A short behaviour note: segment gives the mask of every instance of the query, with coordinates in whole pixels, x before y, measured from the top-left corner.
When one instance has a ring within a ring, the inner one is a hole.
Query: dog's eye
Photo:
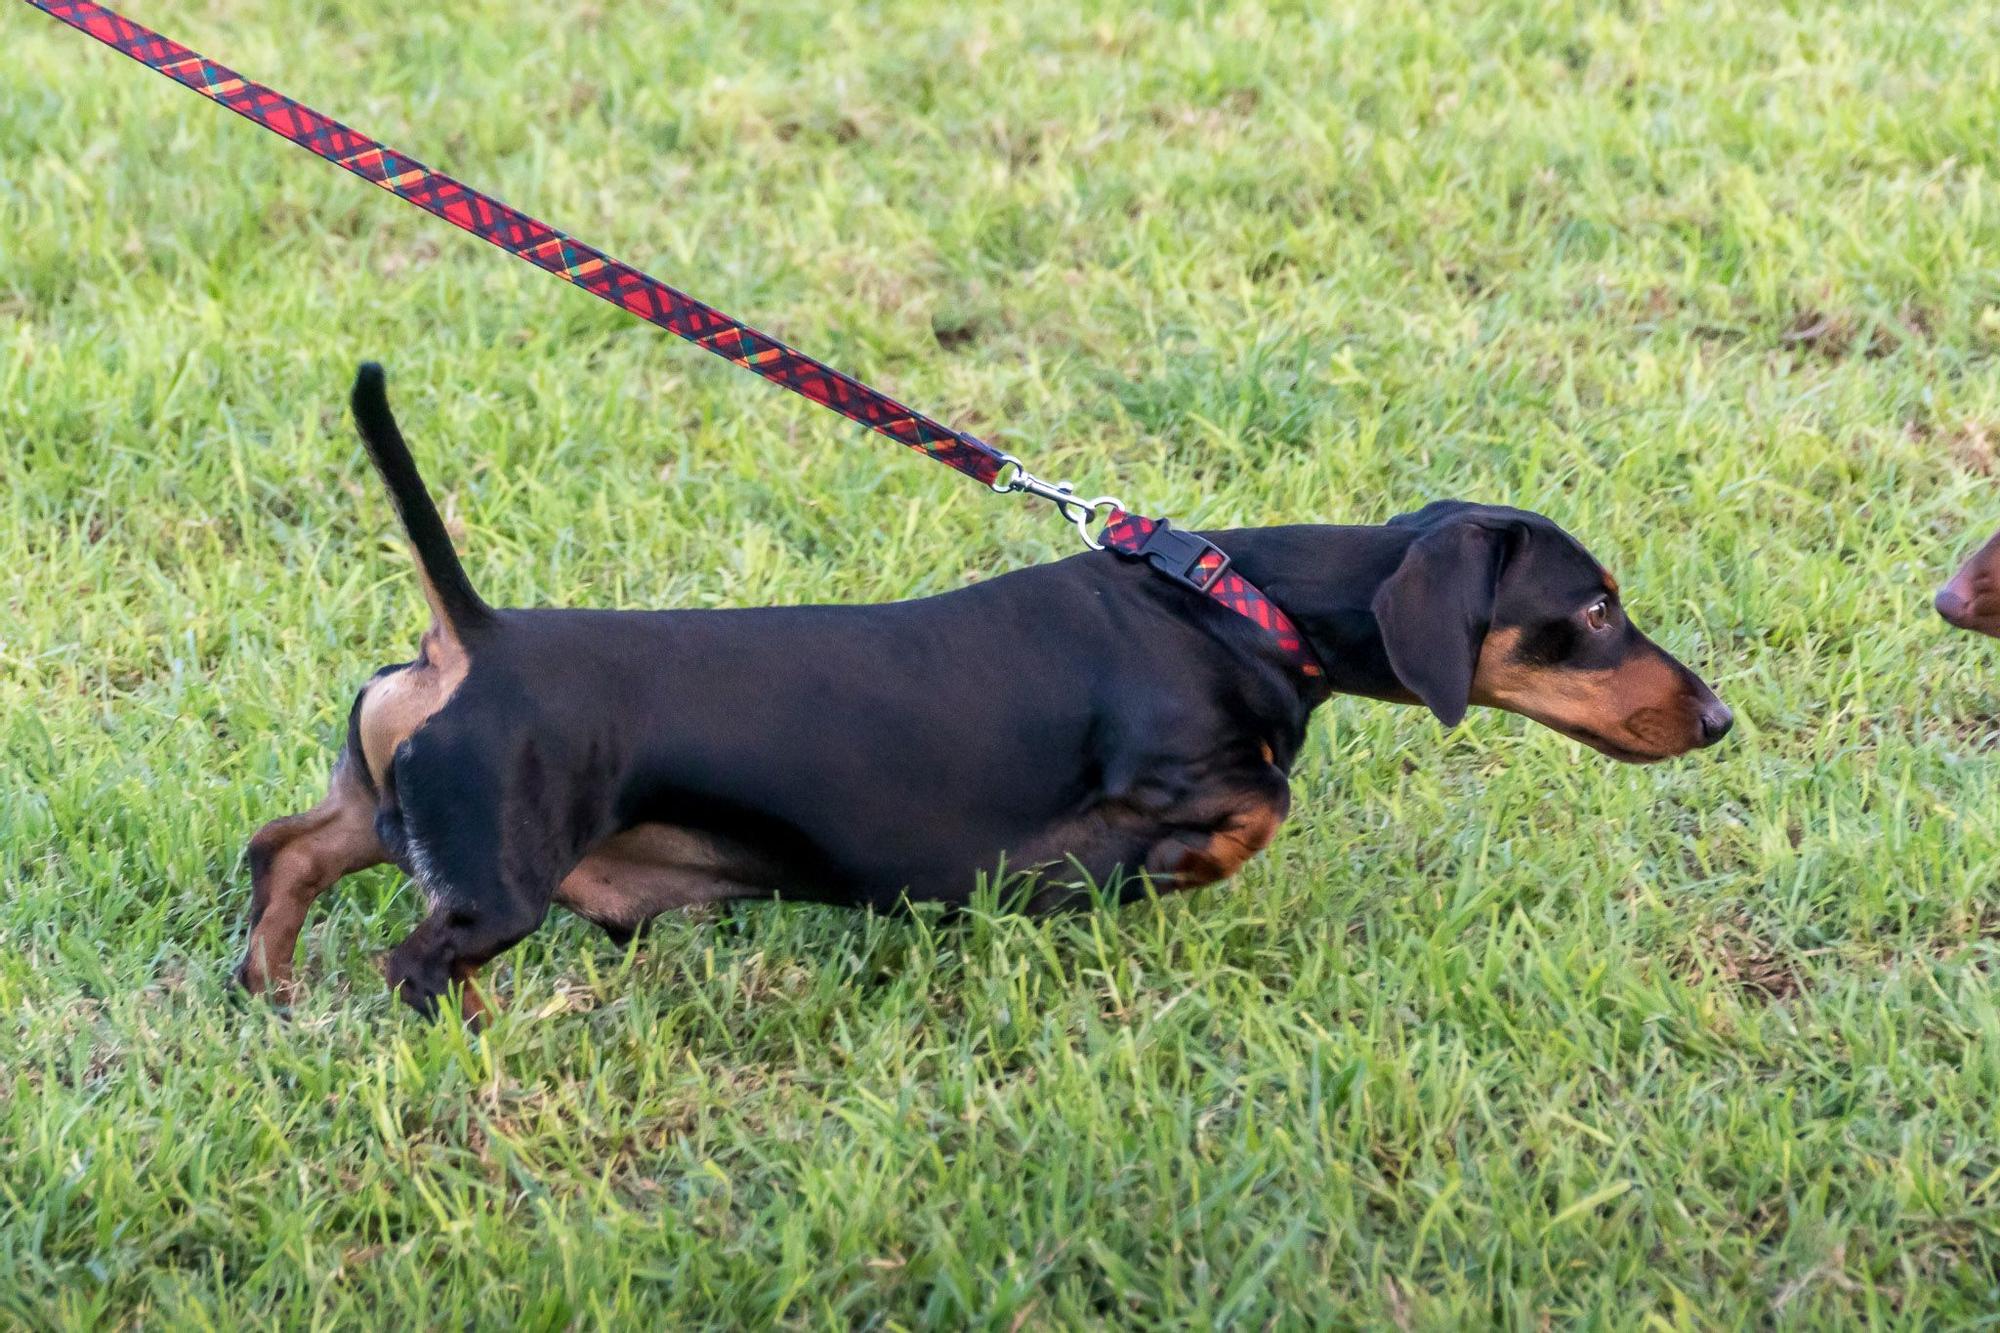
[[[1600,632],[1606,629],[1609,623],[1609,612],[1608,599],[1602,599],[1585,610],[1584,617],[1587,626],[1593,632]]]

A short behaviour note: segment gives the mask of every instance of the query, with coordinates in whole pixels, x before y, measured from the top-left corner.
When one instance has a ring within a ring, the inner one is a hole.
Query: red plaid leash
[[[1289,660],[1306,676],[1323,672],[1293,622],[1258,589],[1229,568],[1228,557],[1206,540],[1161,521],[1132,515],[1106,496],[1090,502],[1075,497],[1068,486],[1039,481],[1011,456],[970,434],[951,429],[804,353],[512,208],[90,0],[25,0],[33,7],[311,152],[525,261],[703,348],[1003,492],[1021,491],[1049,499],[1080,528],[1087,544],[1139,559],[1270,631]],[[1099,540],[1092,541],[1086,524],[1102,509],[1107,519]]]

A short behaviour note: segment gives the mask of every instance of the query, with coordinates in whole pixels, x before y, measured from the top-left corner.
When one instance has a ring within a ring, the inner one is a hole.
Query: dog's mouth
[[[1670,754],[1641,751],[1619,744],[1600,734],[1581,727],[1569,725],[1559,725],[1554,728],[1560,734],[1584,744],[1604,755],[1622,763],[1639,765],[1663,762],[1676,756]]]

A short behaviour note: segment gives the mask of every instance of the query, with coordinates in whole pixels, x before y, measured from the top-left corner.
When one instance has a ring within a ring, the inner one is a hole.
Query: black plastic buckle
[[[1146,537],[1134,554],[1174,581],[1206,594],[1230,567],[1230,558],[1215,544],[1193,532],[1174,528],[1162,518]],[[1204,569],[1201,562],[1211,553],[1220,558],[1220,563]]]

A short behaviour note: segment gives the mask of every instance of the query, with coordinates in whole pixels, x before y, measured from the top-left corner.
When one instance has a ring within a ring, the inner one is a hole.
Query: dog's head
[[[1934,605],[1939,614],[1952,626],[1993,637],[2000,637],[2000,533],[1996,533],[1968,559],[1935,596]]]
[[[1548,519],[1522,510],[1441,501],[1390,523],[1414,534],[1400,565],[1378,590],[1371,604],[1390,665],[1404,686],[1448,725],[1455,725],[1473,703],[1518,713],[1623,762],[1653,762],[1718,742],[1732,725],[1732,714],[1701,679],[1647,638],[1627,617],[1616,581],[1577,541]]]

